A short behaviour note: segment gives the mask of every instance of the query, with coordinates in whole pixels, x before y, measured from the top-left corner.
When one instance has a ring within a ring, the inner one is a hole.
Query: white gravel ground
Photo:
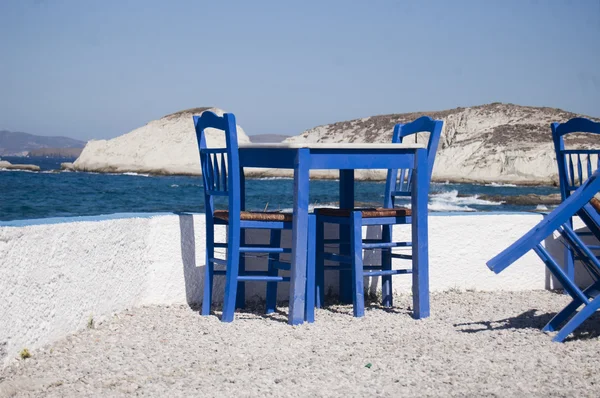
[[[540,328],[568,301],[565,295],[542,291],[513,293],[449,292],[432,295],[432,316],[424,320],[413,320],[410,315],[410,297],[396,297],[396,308],[390,311],[372,305],[363,319],[352,318],[350,306],[334,306],[317,311],[317,323],[295,327],[287,326],[284,306],[279,313],[267,316],[258,311],[238,313],[233,324],[223,324],[215,316],[203,317],[187,306],[145,307],[122,313],[93,329],[85,330],[41,350],[32,351],[32,358],[16,361],[0,372],[0,396],[32,397],[151,396],[163,397],[216,396],[323,396],[332,397],[375,396],[403,397],[412,396],[583,396],[600,397],[600,373],[598,369],[600,316],[593,317],[563,344],[550,342],[552,335],[541,332]]]

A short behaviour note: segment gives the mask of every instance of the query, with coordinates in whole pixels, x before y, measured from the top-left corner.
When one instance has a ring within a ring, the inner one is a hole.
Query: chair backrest
[[[234,114],[225,113],[221,117],[210,111],[205,111],[199,116],[193,116],[194,123],[199,150],[202,177],[205,197],[206,216],[212,216],[214,209],[213,196],[227,197],[230,215],[230,219],[239,219],[240,205],[240,176],[236,122]],[[224,133],[225,147],[207,148],[206,132],[208,128],[220,130]]]
[[[584,183],[600,166],[600,135],[598,138],[598,144],[596,148],[584,149],[569,149],[565,148],[565,136],[576,133],[600,134],[600,123],[584,118],[574,118],[564,123],[552,123],[551,126],[558,168],[558,172],[562,201],[569,197],[571,193]]]
[[[435,158],[443,127],[443,121],[439,120],[434,120],[427,116],[423,116],[407,124],[396,124],[393,132],[392,143],[401,143],[406,142],[407,137],[414,135],[416,141],[417,133],[430,133],[427,142],[428,178],[431,179]],[[388,171],[386,183],[386,190],[384,204],[385,207],[392,207],[395,196],[411,196],[411,190],[412,174],[413,169],[392,169]]]

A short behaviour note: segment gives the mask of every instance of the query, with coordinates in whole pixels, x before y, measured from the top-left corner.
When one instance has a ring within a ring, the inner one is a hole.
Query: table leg
[[[236,308],[245,309],[245,298],[246,294],[245,287],[245,282],[238,282],[237,288],[236,303]],[[244,171],[243,167],[240,167],[240,210],[243,211],[245,210],[245,178]],[[245,273],[245,253],[240,253],[239,268],[239,274]],[[242,228],[240,230],[240,245],[245,247],[246,239],[246,229]]]
[[[430,313],[429,304],[429,274],[428,251],[428,203],[429,181],[427,158],[427,154],[425,149],[418,149],[416,152],[415,163],[415,168],[413,173],[411,202],[412,206],[412,246],[413,268],[412,278],[413,302],[413,317],[417,319],[428,317]]]
[[[340,208],[354,209],[354,169],[345,169],[340,171],[339,190],[339,204]],[[352,295],[353,291],[352,286],[352,272],[349,270],[339,272],[339,294],[340,302],[346,304],[352,303]],[[339,225],[340,249],[340,254],[345,255],[350,255],[350,235],[351,237],[350,225]]]
[[[297,150],[297,155],[294,166],[294,199],[291,266],[290,295],[289,304],[289,314],[288,323],[292,325],[302,324],[304,320],[305,306],[306,282],[307,260],[309,185],[310,154],[309,149],[304,148]]]

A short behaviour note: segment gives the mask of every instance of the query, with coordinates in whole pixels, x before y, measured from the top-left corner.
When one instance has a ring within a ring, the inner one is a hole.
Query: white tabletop
[[[398,143],[394,144],[390,143],[251,143],[247,144],[240,144],[238,149],[253,149],[270,148],[293,149],[303,148],[316,149],[354,149],[358,150],[371,149],[411,149],[426,148],[425,144],[409,143]]]

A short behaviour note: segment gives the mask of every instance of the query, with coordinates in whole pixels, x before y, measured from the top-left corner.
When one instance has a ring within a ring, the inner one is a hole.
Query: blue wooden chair
[[[315,209],[317,221],[316,295],[316,305],[320,308],[324,302],[324,272],[333,270],[342,272],[350,270],[352,277],[352,290],[353,312],[355,317],[364,317],[364,290],[363,281],[364,277],[382,276],[382,304],[386,307],[392,307],[392,275],[413,273],[411,268],[392,270],[392,258],[412,260],[412,255],[391,252],[394,247],[412,247],[411,242],[392,242],[392,226],[400,224],[411,224],[411,210],[407,208],[395,207],[395,197],[411,197],[413,169],[390,169],[387,175],[383,208],[361,209],[339,209],[323,208]],[[409,136],[422,132],[429,133],[427,148],[428,175],[430,181],[436,153],[444,122],[423,116],[408,124],[397,124],[394,128],[392,143],[401,143]],[[342,228],[350,228],[350,240],[349,245],[342,236],[340,240],[324,240],[324,223],[340,224],[340,237],[342,235]],[[363,250],[373,250],[378,249],[382,251],[382,266],[363,266]],[[382,225],[382,239],[362,240],[362,226]],[[338,244],[341,250],[347,253],[349,248],[350,256],[326,252],[325,244]],[[325,260],[339,263],[339,266],[324,264]]]
[[[509,247],[487,262],[488,267],[497,274],[520,258],[530,250],[534,250],[572,298],[571,302],[552,319],[542,330],[547,331],[555,331],[562,323],[571,318],[557,333],[553,340],[560,343],[600,307],[600,262],[595,254],[591,250],[572,229],[570,221],[575,214],[581,214],[585,213],[594,220],[598,220],[598,213],[594,205],[590,206],[590,202],[594,203],[594,195],[600,191],[600,170],[596,170],[579,188],[571,192],[565,200],[539,223]],[[586,289],[580,289],[545,248],[542,243],[547,237],[552,236],[556,230],[559,234],[564,244],[572,250],[593,278],[593,282]],[[582,309],[578,313],[576,310],[583,305]],[[594,234],[599,233],[594,229]],[[596,202],[596,207],[600,208]],[[600,238],[600,233],[596,237]]]
[[[561,196],[563,200],[567,199],[594,171],[600,167],[600,137],[598,137],[598,144],[596,148],[590,149],[566,149],[565,138],[575,133],[580,137],[592,134],[600,134],[600,123],[583,118],[574,118],[564,123],[553,123],[551,127],[557,162]],[[597,228],[600,223],[600,218],[588,202],[585,211],[580,211],[579,215],[583,222],[591,229]],[[567,274],[570,280],[574,280],[575,275],[574,262],[575,258],[573,251],[566,247],[564,261]],[[579,235],[586,235],[592,232],[578,232]],[[572,218],[568,224],[572,228]],[[589,247],[595,249],[600,249],[600,247]]]
[[[204,189],[206,220],[206,260],[202,311],[202,315],[210,315],[214,276],[225,276],[225,291],[221,321],[228,322],[233,321],[235,308],[244,308],[245,282],[266,281],[266,313],[275,312],[277,295],[277,282],[289,282],[290,278],[278,275],[280,270],[290,270],[290,264],[279,261],[279,256],[283,253],[290,253],[292,249],[280,247],[281,230],[292,229],[293,215],[288,213],[244,211],[244,185],[243,170],[239,166],[237,134],[235,116],[229,112],[220,117],[209,111],[205,111],[201,115],[193,117],[198,144]],[[314,291],[314,241],[315,219],[314,215],[309,215],[309,244],[307,282],[307,291]],[[270,245],[251,245],[244,242],[245,230],[270,229]],[[268,271],[246,271],[244,259],[246,254],[268,256]],[[204,130],[208,128],[224,131],[225,148],[208,148]],[[227,242],[215,242],[215,225],[227,225]],[[307,300],[306,320],[310,322],[314,320],[314,300]],[[214,196],[227,199],[227,210],[215,210]],[[220,259],[215,256],[215,248],[226,249],[226,259]],[[215,264],[226,269],[215,270]]]

